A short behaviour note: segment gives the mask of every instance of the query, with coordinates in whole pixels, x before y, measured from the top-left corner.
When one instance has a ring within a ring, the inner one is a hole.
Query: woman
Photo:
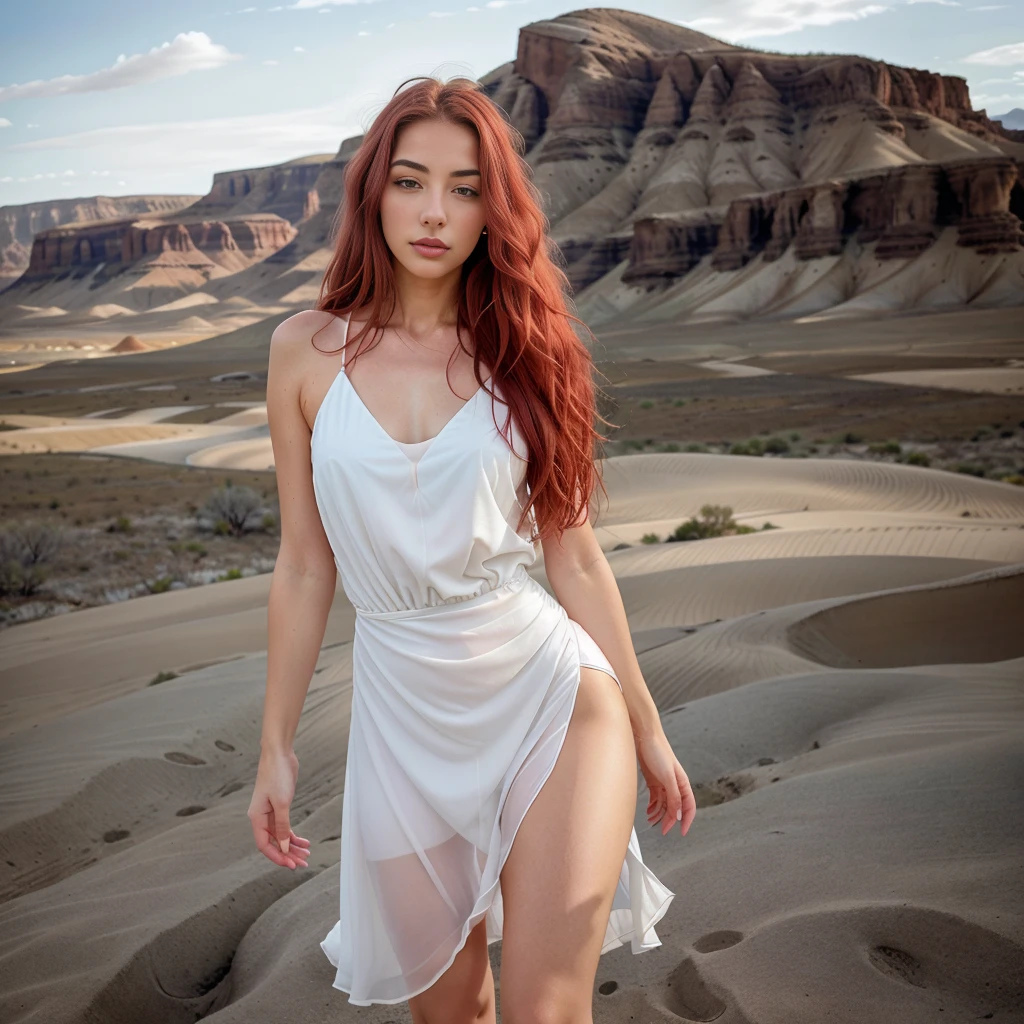
[[[336,970],[333,984],[358,1005],[407,1001],[416,1022],[495,1021],[495,1000],[487,945],[502,937],[502,1016],[505,1021],[587,1020],[599,955],[628,941],[635,953],[661,944],[653,928],[675,895],[643,864],[633,827],[637,758],[650,791],[648,821],[686,833],[695,812],[694,794],[667,740],[635,657],[620,594],[586,515],[594,481],[594,390],[589,353],[569,325],[565,277],[549,257],[543,216],[518,135],[475,82],[416,78],[384,107],[346,168],[341,225],[316,308],[289,317],[272,333],[267,404],[280,493],[282,540],[269,598],[268,673],[260,765],[249,815],[258,847],[275,865],[306,867],[310,845],[288,825],[299,766],[292,743],[335,591],[337,569],[355,612],[352,709],[342,809],[340,919],[321,945]],[[555,599],[528,574],[539,541]]]

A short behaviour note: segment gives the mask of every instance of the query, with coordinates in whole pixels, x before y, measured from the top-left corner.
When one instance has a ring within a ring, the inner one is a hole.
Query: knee
[[[561,991],[555,987],[545,988],[531,985],[527,990],[516,992],[501,992],[501,1024],[579,1024],[583,1021],[591,1021],[591,1007],[589,1003],[581,1004],[579,998],[568,991]]]
[[[413,1024],[495,1024],[495,997],[492,982],[487,988],[474,995],[468,995],[448,1001],[434,1000],[427,1006],[423,1005],[422,1000],[414,999],[409,1002]]]

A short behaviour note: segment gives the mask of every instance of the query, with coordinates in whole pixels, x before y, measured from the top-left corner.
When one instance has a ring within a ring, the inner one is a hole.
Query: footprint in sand
[[[694,784],[692,787],[698,808],[713,806],[733,800],[756,788],[757,781],[754,776],[743,773],[737,773],[733,775],[724,775],[712,781]]]
[[[743,940],[743,933],[733,930],[719,930],[700,937],[694,944],[694,949],[701,953],[710,953],[729,948]]]
[[[685,1021],[704,1022],[714,1021],[722,1015],[728,1008],[727,1004],[712,992],[701,976],[696,965],[692,959],[686,958],[667,977],[664,998],[664,1007]]]
[[[168,760],[174,763],[193,766],[207,764],[204,760],[186,753],[174,751],[175,752],[166,752],[163,756]]]

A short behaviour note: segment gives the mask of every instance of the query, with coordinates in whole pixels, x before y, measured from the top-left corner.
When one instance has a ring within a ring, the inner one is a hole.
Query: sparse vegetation
[[[52,562],[62,546],[63,537],[60,531],[43,523],[28,522],[3,530],[0,534],[0,596],[31,596],[37,593],[47,576],[46,564]]]
[[[252,487],[233,485],[229,478],[224,485],[210,494],[204,506],[197,514],[201,524],[212,520],[212,530],[219,535],[229,534],[238,537],[251,530],[260,529],[272,529],[276,522],[276,516],[264,510],[262,497]]]

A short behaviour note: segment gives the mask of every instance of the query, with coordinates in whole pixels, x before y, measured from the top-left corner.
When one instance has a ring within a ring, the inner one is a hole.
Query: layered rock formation
[[[146,264],[138,270],[150,269],[150,260],[172,252],[184,257],[189,267],[200,270],[221,266],[234,271],[279,249],[293,238],[297,230],[284,219],[272,214],[258,214],[221,220],[194,219],[191,207],[187,212],[168,218],[125,219],[64,227],[38,233],[33,243],[29,267],[21,279],[26,286],[68,271],[79,277],[92,273],[94,281],[102,281],[130,269],[136,264]]]
[[[0,207],[0,289],[15,280],[28,268],[33,238],[37,232],[61,226],[154,214],[171,214],[191,205],[201,197],[194,195],[142,195],[116,197],[98,196],[49,200],[41,202]]]
[[[857,57],[780,55],[733,46],[681,26],[627,11],[596,9],[531,23],[520,31],[517,56],[481,79],[482,86],[518,130],[570,282],[587,304],[579,307],[591,322],[671,293],[667,316],[794,315],[842,306],[851,309],[888,274],[884,299],[875,291],[863,302],[863,309],[914,309],[919,302],[1024,304],[1024,146],[1016,133],[972,108],[964,79]],[[25,292],[0,297],[6,309],[37,322],[50,308],[90,310],[105,302],[140,311],[157,307],[176,313],[199,303],[214,321],[222,305],[255,317],[312,305],[333,247],[345,167],[363,140],[345,139],[336,154],[295,159],[279,166],[218,173],[209,194],[175,216],[123,218],[43,232],[33,249]],[[830,262],[844,264],[835,281],[819,288],[820,276],[791,303],[803,271],[828,273]],[[89,274],[85,299],[44,283]],[[892,277],[903,265],[928,260],[905,285]],[[750,287],[734,303],[727,293],[741,273]],[[116,283],[133,277],[142,283],[127,298]],[[675,301],[693,283],[693,296]]]
[[[1021,252],[1024,209],[1024,147],[983,112],[973,111],[964,79],[857,57],[776,55],[734,47],[686,29],[627,12],[594,9],[528,25],[521,30],[517,58],[484,79],[484,85],[522,135],[573,285],[580,290],[629,260],[620,280],[644,286],[684,275],[707,256],[716,271],[736,270],[760,252],[770,261],[790,247],[800,261],[838,254],[850,240],[872,245],[877,259],[919,256],[948,225],[956,228],[958,244],[981,254]]]
[[[256,213],[272,213],[296,225],[307,219],[316,206],[315,188],[321,170],[334,159],[331,154],[321,154],[292,160],[282,164],[245,170],[219,172],[215,174],[210,192],[191,207],[190,213],[207,218],[223,218],[229,216],[246,216]]]

